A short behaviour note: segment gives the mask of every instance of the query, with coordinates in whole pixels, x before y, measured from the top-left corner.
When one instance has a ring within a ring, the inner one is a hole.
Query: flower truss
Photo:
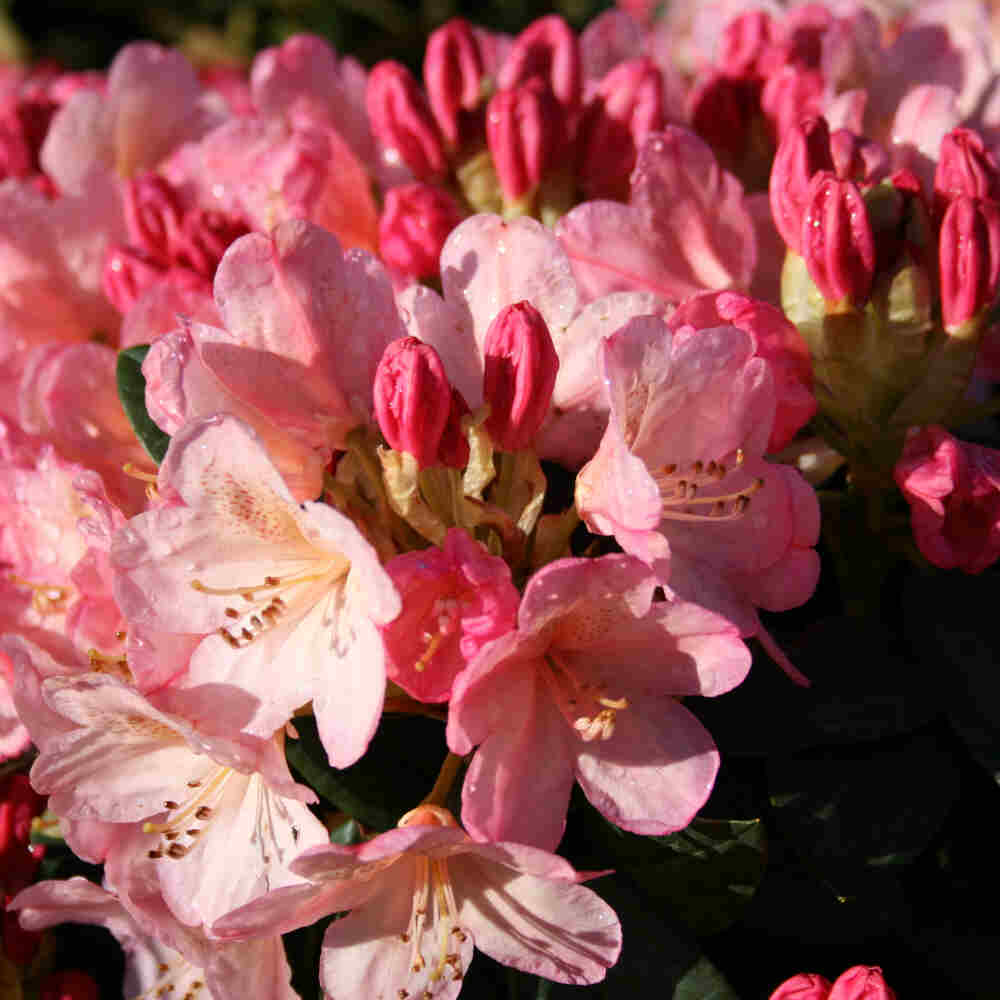
[[[0,975],[23,995],[96,997],[88,971],[54,966],[51,927],[86,921],[109,929],[125,951],[128,995],[152,997],[452,999],[488,960],[561,984],[628,983],[630,948],[656,932],[629,917],[625,886],[662,897],[699,934],[755,888],[719,871],[752,842],[764,869],[763,823],[802,843],[802,872],[833,848],[820,823],[842,821],[844,843],[865,839],[844,817],[851,796],[806,809],[794,754],[845,739],[910,738],[908,703],[866,728],[827,686],[884,633],[891,607],[919,598],[938,570],[988,577],[1000,554],[1000,436],[995,432],[1000,258],[1000,51],[985,8],[957,0],[917,8],[725,3],[619,4],[578,33],[554,13],[507,37],[455,17],[428,37],[421,79],[392,59],[368,68],[304,33],[257,53],[247,70],[193,66],[179,49],[127,44],[104,74],[0,65],[0,889],[5,900]],[[879,968],[857,965],[831,984],[817,972],[788,979],[773,996],[891,997]],[[948,722],[970,738],[970,759],[994,769],[993,708],[948,705]],[[942,813],[917,847],[907,841],[864,855],[865,870],[909,864],[949,829]],[[740,786],[742,759],[787,751]],[[816,881],[854,899],[848,865]],[[718,819],[733,802],[754,804],[752,820]],[[922,826],[901,809],[890,836]]]

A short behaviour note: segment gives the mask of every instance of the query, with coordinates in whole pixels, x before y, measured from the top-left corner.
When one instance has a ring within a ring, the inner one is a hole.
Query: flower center
[[[222,796],[223,791],[233,772],[231,768],[219,766],[209,772],[204,778],[187,781],[188,796],[180,802],[169,800],[163,801],[163,808],[169,812],[166,820],[161,823],[145,822],[142,828],[145,834],[161,834],[157,846],[146,853],[148,857],[155,860],[163,857],[178,859],[186,855],[211,819]]]
[[[627,697],[608,697],[608,684],[602,681],[594,683],[579,680],[567,666],[550,650],[546,657],[552,679],[559,693],[559,699],[565,705],[569,715],[575,716],[572,726],[584,742],[591,742],[597,739],[604,741],[609,740],[615,732],[618,713],[628,708],[629,704]]]
[[[719,485],[735,470],[744,464],[744,451],[737,448],[733,463],[712,460],[707,462],[698,460],[682,471],[677,464],[667,464],[651,473],[662,497],[662,518],[680,521],[727,521],[741,518],[749,506],[751,497],[763,487],[764,480],[757,477],[739,491],[719,492]]]
[[[460,943],[466,941],[466,934],[457,924],[457,906],[445,860],[421,856],[416,859],[415,886],[410,920],[407,931],[399,936],[403,944],[412,943],[409,965],[412,973],[422,972],[428,966],[420,947],[423,933],[428,923],[438,931],[438,949],[437,960],[429,975],[429,981],[433,983],[449,974],[454,981],[462,980],[461,953],[451,950],[453,937]],[[410,995],[402,988],[397,995],[402,1000]]]
[[[72,592],[71,588],[51,585],[29,581],[10,573],[8,580],[17,587],[28,588],[32,591],[31,603],[32,607],[38,614],[43,615],[63,612]]]
[[[436,620],[437,628],[436,632],[424,631],[421,637],[425,645],[423,655],[414,663],[414,668],[418,673],[424,671],[444,640],[459,628],[461,620],[461,609],[459,600],[451,596],[436,599],[430,613],[432,620]]]

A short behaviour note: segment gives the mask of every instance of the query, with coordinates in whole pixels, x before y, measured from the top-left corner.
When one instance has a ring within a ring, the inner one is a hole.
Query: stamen
[[[159,481],[156,473],[151,473],[140,470],[133,462],[125,462],[122,467],[122,471],[128,476],[148,483],[155,484]]]
[[[64,611],[71,592],[71,588],[35,583],[10,573],[7,579],[16,586],[30,588],[32,592],[31,602],[33,610],[42,615]]]

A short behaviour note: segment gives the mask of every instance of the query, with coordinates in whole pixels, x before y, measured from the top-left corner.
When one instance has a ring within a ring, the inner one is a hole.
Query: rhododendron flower
[[[911,429],[895,467],[895,479],[910,505],[912,529],[919,549],[931,563],[945,569],[959,568],[968,573],[980,573],[1000,557],[1000,454],[997,450],[958,440],[938,425]]]
[[[653,565],[678,596],[705,605],[737,624],[745,636],[759,633],[755,606],[778,611],[799,605],[811,595],[818,579],[819,559],[813,548],[819,532],[819,507],[814,493],[794,468],[763,462],[762,454],[771,432],[775,407],[773,381],[766,361],[754,355],[754,344],[748,333],[730,326],[698,331],[688,326],[672,334],[663,323],[653,317],[635,319],[603,343],[602,359],[612,415],[597,454],[577,477],[577,508],[593,531],[614,535],[623,548]]]
[[[22,927],[37,931],[66,922],[100,925],[115,935],[125,954],[124,994],[129,997],[197,997],[204,986],[211,1000],[242,1000],[251,995],[274,1000],[297,1000],[298,994],[290,987],[290,971],[279,937],[223,945],[175,922],[168,930],[157,928],[157,934],[127,910],[115,894],[78,875],[68,879],[43,881],[24,890],[9,903],[9,909],[19,914]]]
[[[385,568],[402,597],[402,611],[395,620],[381,630],[385,641],[388,677],[414,697],[426,702],[447,701],[456,677],[486,643],[514,628],[519,597],[506,562],[492,555],[460,528],[449,529],[443,545],[401,554],[388,562]]]
[[[716,695],[740,684],[750,667],[750,655],[733,625],[692,603],[652,601],[658,580],[641,561],[622,554],[595,559],[563,559],[547,565],[530,579],[518,610],[518,629],[487,645],[456,680],[448,717],[447,742],[454,753],[467,754],[479,743],[463,787],[463,823],[480,839],[513,839],[553,850],[561,836],[574,777],[592,803],[613,823],[639,834],[662,834],[685,827],[709,795],[718,766],[718,755],[710,735],[676,698],[687,694]]]
[[[130,623],[175,633],[210,633],[193,653],[186,684],[230,683],[256,696],[257,705],[245,725],[246,731],[267,737],[285,723],[295,709],[312,699],[323,743],[334,766],[346,766],[362,755],[377,725],[384,694],[384,657],[377,625],[390,621],[400,611],[399,599],[374,550],[349,519],[324,503],[297,504],[252,431],[234,417],[222,416],[188,423],[173,440],[159,472],[160,488],[174,490],[185,503],[138,515],[116,536],[112,551],[116,597]]]
[[[307,852],[292,864],[311,884],[278,890],[222,920],[213,930],[224,938],[264,933],[283,933],[338,911],[353,911],[327,928],[320,961],[320,984],[327,994],[351,1000],[368,1000],[373,997],[454,999],[459,992],[475,946],[501,963],[560,982],[578,984],[599,982],[620,954],[621,928],[615,913],[596,893],[578,884],[579,876],[567,862],[542,850],[514,843],[475,843],[444,809],[422,806],[403,817],[399,827],[356,847],[322,846]]]
[[[805,973],[794,976],[779,985],[770,996],[768,1000],[827,1000],[831,984],[826,978],[820,975],[811,973]]]

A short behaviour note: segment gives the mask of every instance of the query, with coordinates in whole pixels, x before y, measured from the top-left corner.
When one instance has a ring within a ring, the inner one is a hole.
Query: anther
[[[124,641],[127,637],[127,632],[123,630],[117,630],[114,634],[115,639],[120,641]]]
[[[187,786],[191,788],[195,788],[200,787],[202,781],[198,780],[194,780],[187,782]]]
[[[405,1000],[409,997],[409,993],[404,989],[399,989],[397,992],[397,996],[398,1000]]]
[[[151,859],[158,859],[162,857],[162,852],[158,850],[149,850],[147,853],[147,857]]]
[[[248,641],[252,641],[254,639],[254,635],[248,628],[244,627],[241,631],[241,634],[244,639]]]
[[[185,834],[190,837],[194,837],[201,833],[201,828],[193,828],[185,831]]]
[[[697,460],[693,463],[692,470],[695,476],[700,476],[703,470],[704,466],[702,461]]]
[[[220,627],[217,631],[217,634],[226,641],[229,646],[233,648],[240,648],[238,640],[225,629]]]
[[[178,808],[178,803],[172,800],[165,800],[163,804],[165,809],[169,810],[173,810]]]
[[[265,576],[265,580],[264,582],[265,586],[271,587],[278,586],[281,582],[280,577],[270,576]]]
[[[236,619],[240,617],[240,613],[235,609],[230,607],[226,607],[225,612],[226,616],[232,619]]]
[[[208,806],[200,806],[195,814],[195,818],[199,820],[206,820],[210,818],[212,814],[212,809]]]
[[[166,853],[170,858],[177,859],[184,857],[187,852],[187,848],[179,844],[174,843],[170,845]]]

